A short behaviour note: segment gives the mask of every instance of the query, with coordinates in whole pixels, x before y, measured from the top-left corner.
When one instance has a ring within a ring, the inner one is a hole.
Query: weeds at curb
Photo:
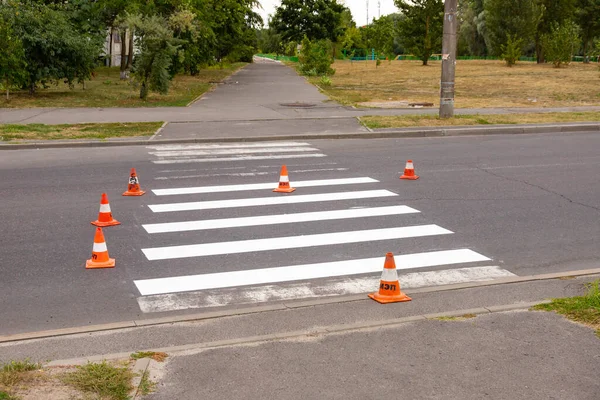
[[[144,352],[139,352],[133,353],[129,356],[133,359],[136,360],[144,358],[150,358],[158,362],[162,362],[169,356],[165,353],[163,352],[159,352],[148,351]]]
[[[596,281],[586,284],[586,294],[583,296],[553,299],[551,303],[537,305],[532,308],[533,310],[552,311],[562,315],[571,320],[596,329],[596,334],[600,339],[600,279]]]
[[[81,391],[96,394],[100,396],[104,399],[117,400],[128,400],[132,386],[131,382],[134,375],[127,366],[121,367],[114,366],[105,362],[99,363],[89,363],[83,366],[78,366],[76,371],[65,374],[62,378],[63,382],[76,388]]]

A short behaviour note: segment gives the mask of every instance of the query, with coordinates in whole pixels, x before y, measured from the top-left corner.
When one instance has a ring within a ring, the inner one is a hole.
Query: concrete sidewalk
[[[150,362],[150,376],[160,384],[151,399],[367,399],[387,398],[500,399],[597,399],[600,394],[600,384],[597,373],[600,368],[600,341],[591,329],[573,323],[553,313],[527,311],[530,306],[551,297],[564,297],[584,294],[584,283],[599,279],[597,274],[566,279],[546,279],[507,284],[483,284],[462,288],[439,287],[407,291],[413,302],[380,305],[362,296],[334,299],[289,302],[283,307],[261,306],[204,313],[205,317],[182,322],[166,319],[159,324],[40,339],[4,342],[0,344],[0,362],[28,357],[33,361],[55,360],[48,365],[69,365],[95,361],[127,358],[131,352],[148,350],[168,352],[167,363]]]
[[[297,75],[294,70],[279,63],[253,63],[227,78],[212,91],[207,93],[194,103],[187,107],[125,108],[58,108],[0,109],[0,124],[12,123],[27,124],[33,123],[54,124],[116,122],[148,122],[155,121],[178,122],[269,121],[278,120],[285,121],[306,119],[311,120],[334,120],[340,118],[350,119],[367,115],[438,114],[438,108],[374,109],[361,109],[341,105],[329,100],[304,78]],[[589,111],[600,111],[600,106],[541,108],[497,108],[457,109],[456,114],[498,114],[521,113]]]

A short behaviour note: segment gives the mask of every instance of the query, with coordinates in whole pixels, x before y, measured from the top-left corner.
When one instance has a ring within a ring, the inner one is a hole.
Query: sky
[[[368,12],[369,20],[379,17],[379,10],[378,3],[381,3],[381,15],[385,15],[397,12],[397,9],[394,4],[393,0],[338,0],[339,2],[344,4],[351,10],[354,20],[359,27],[367,24],[367,1],[369,10]],[[280,4],[280,0],[259,0],[263,9],[256,10],[261,14],[266,26],[269,14],[274,14],[275,8]]]

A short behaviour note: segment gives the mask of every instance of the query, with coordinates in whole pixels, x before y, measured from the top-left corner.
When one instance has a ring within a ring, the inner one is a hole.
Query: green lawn
[[[215,66],[200,70],[199,74],[195,76],[179,75],[173,79],[167,95],[151,93],[146,101],[139,99],[140,88],[134,80],[123,81],[119,80],[119,68],[100,67],[96,71],[92,81],[85,81],[85,89],[80,83],[73,88],[62,82],[56,85],[52,84],[47,89],[41,88],[32,96],[26,91],[12,92],[8,102],[4,96],[0,97],[0,107],[9,108],[54,107],[148,107],[171,106],[185,106],[199,96],[208,91],[225,78],[246,65],[246,63],[234,63],[223,67]]]
[[[20,125],[10,124],[0,125],[0,141],[31,140],[48,140],[71,139],[103,139],[119,137],[151,136],[162,126],[163,122],[144,122],[142,123],[100,123],[78,124],[49,125],[39,124]]]

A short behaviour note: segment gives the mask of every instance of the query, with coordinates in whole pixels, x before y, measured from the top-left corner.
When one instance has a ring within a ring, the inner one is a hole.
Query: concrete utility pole
[[[440,101],[439,118],[452,118],[454,114],[455,80],[456,56],[457,42],[457,21],[456,16],[458,0],[445,0],[445,10],[443,26],[442,63]]]

